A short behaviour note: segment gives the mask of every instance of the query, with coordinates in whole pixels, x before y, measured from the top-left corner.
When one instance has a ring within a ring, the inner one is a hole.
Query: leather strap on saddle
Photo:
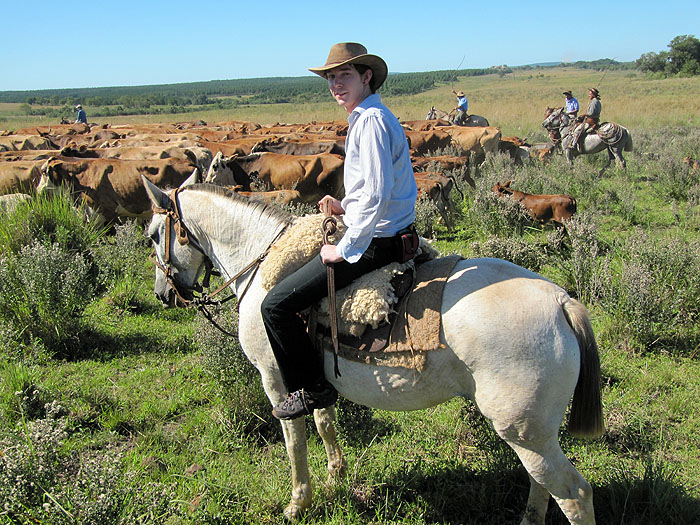
[[[341,376],[338,365],[338,357],[339,349],[336,302],[336,296],[334,272],[334,263],[326,263],[327,271],[327,281],[329,305],[329,317],[334,354],[334,372],[336,378]],[[337,221],[332,215],[332,200],[326,199],[322,205],[322,210],[325,216],[322,226],[324,245],[332,244],[329,238],[337,231]]]

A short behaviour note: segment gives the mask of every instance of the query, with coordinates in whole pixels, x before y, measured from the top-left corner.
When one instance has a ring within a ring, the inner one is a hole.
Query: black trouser
[[[297,314],[328,295],[327,282],[327,268],[323,263],[319,255],[295,272],[284,279],[272,288],[263,301],[261,307],[262,316],[266,331],[289,393],[304,388],[312,388],[324,380],[323,368],[320,356],[314,350],[303,320]],[[374,239],[359,261],[352,263],[343,260],[335,264],[335,286],[338,291],[357,278],[378,268],[399,260],[396,237]]]

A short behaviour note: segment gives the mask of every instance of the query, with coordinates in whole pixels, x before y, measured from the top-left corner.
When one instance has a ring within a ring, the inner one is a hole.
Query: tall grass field
[[[162,308],[153,295],[154,271],[143,227],[127,221],[110,232],[84,223],[66,196],[33,199],[0,219],[0,524],[278,524],[291,493],[290,468],[279,424],[272,416],[256,371],[243,355],[236,338],[225,336],[194,310]],[[626,154],[627,169],[613,166],[600,176],[607,154],[578,157],[571,169],[561,155],[517,165],[498,153],[479,166],[467,168],[477,189],[464,183],[465,169],[454,173],[464,197],[458,196],[454,231],[448,234],[435,209],[423,201],[417,205],[417,227],[444,253],[505,258],[546,276],[583,302],[591,313],[601,355],[605,434],[593,441],[576,440],[562,428],[559,436],[565,453],[593,487],[597,524],[700,524],[700,178],[683,159],[700,157],[700,78],[651,79],[631,71],[600,72],[567,68],[551,68],[459,79],[419,95],[385,98],[385,103],[403,120],[423,119],[432,105],[447,112],[456,105],[451,89],[466,91],[472,113],[483,115],[504,133],[540,143],[548,139],[541,126],[546,106],[562,106],[564,90],[571,89],[585,109],[587,87],[599,87],[604,118],[629,128],[636,150]],[[310,524],[519,524],[528,496],[529,476],[472,403],[458,399],[428,410],[400,413],[377,411],[339,399],[337,430],[349,464],[345,479],[328,484],[324,448],[309,417],[307,425],[314,503],[299,522]],[[171,121],[295,123],[344,119],[346,115],[330,98],[326,103],[259,105],[228,111],[166,116]],[[517,189],[531,193],[565,193],[576,197],[578,210],[564,231],[534,223],[517,203],[495,197],[490,188],[509,179]],[[48,123],[42,119],[17,116],[17,107],[0,103],[0,128],[15,129]],[[234,305],[215,312],[218,323],[235,332],[237,316]],[[546,524],[567,523],[557,505],[550,501]],[[154,122],[146,116],[104,118],[105,124]]]

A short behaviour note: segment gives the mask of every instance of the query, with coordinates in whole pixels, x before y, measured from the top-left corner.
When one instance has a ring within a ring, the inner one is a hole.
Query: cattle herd
[[[342,198],[344,151],[347,121],[316,122],[300,125],[283,124],[261,125],[249,122],[233,121],[210,125],[200,121],[189,123],[134,125],[63,124],[33,127],[14,131],[0,131],[0,196],[13,195],[2,199],[21,201],[30,195],[63,187],[84,210],[98,220],[110,222],[129,217],[148,219],[153,211],[141,181],[142,174],[163,189],[177,187],[197,169],[200,181],[227,186],[252,199],[290,203],[316,203],[325,193]],[[542,149],[532,148],[516,137],[503,138],[499,129],[494,127],[459,127],[438,119],[402,122],[410,149],[420,196],[433,200],[448,229],[454,180],[443,173],[458,170],[469,184],[474,185],[463,167],[483,161],[488,153],[505,152],[517,163],[531,154],[543,158]],[[450,148],[456,155],[435,155],[436,151]]]

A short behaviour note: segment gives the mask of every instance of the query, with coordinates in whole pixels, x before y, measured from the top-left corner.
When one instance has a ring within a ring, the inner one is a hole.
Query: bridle
[[[222,300],[214,300],[213,298],[250,270],[254,270],[242,292],[238,294],[237,311],[244,296],[248,290],[261,264],[269,252],[272,246],[286,230],[289,224],[285,224],[283,228],[278,232],[263,252],[213,292],[196,297],[195,292],[202,293],[204,288],[208,288],[211,275],[220,275],[214,268],[213,263],[200,244],[185,225],[180,214],[178,196],[182,188],[177,188],[169,192],[167,208],[153,206],[154,213],[165,215],[165,255],[162,264],[154,254],[150,258],[163,273],[166,280],[175,294],[177,303],[185,307],[196,306],[214,326],[228,335],[235,336],[222,328],[213,320],[213,316],[206,310],[206,306],[219,306],[235,297],[234,293]],[[176,282],[172,271],[170,247],[171,235],[171,230],[174,230],[179,244],[183,246],[190,244],[204,255],[205,274],[201,285],[196,283],[190,287]]]

